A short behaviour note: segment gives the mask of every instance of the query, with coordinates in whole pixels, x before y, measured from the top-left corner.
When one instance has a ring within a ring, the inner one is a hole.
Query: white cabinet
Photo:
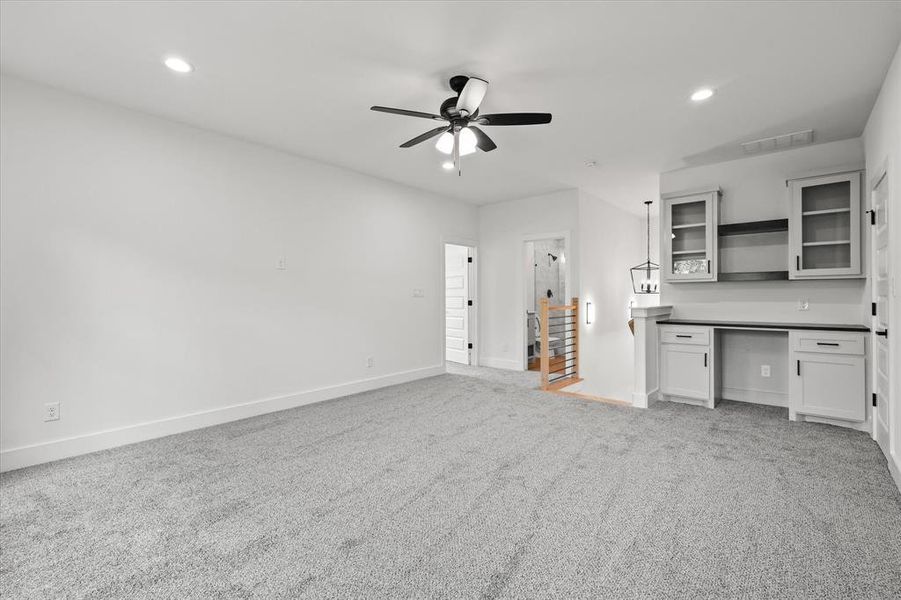
[[[713,386],[713,334],[711,328],[703,328],[676,326],[662,326],[660,330],[660,392],[667,399],[699,404],[710,408],[714,407]]]
[[[791,358],[791,374],[789,386],[790,408],[790,418],[794,419],[799,415],[856,421],[863,421],[866,417],[865,345],[866,341],[864,334],[821,331],[791,331],[790,336]]]
[[[720,189],[699,192],[687,192],[661,195],[662,211],[661,269],[663,281],[717,281],[717,230]]]
[[[791,208],[789,223],[790,240],[789,275],[790,279],[861,277],[860,171],[826,176],[792,180],[790,184]]]

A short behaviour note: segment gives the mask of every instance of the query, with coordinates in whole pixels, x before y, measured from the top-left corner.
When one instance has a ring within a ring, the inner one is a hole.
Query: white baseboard
[[[887,464],[891,475],[900,492],[901,490],[901,465],[892,457],[886,454]]]
[[[721,399],[773,406],[782,407],[788,407],[788,394],[783,392],[776,392],[764,390],[723,387],[720,394]]]
[[[0,451],[0,471],[7,471],[184,432],[323,401],[443,374],[447,371],[443,364],[301,392],[285,396],[255,400],[249,402],[147,422],[26,446]]]
[[[490,357],[480,357],[479,366],[509,370],[522,371],[524,370],[522,364],[518,361],[514,359],[506,359]]]
[[[657,388],[647,393],[641,393],[633,392],[632,397],[632,406],[638,408],[648,408],[657,401],[659,398],[658,394],[659,388]]]
[[[797,421],[824,424],[852,429],[869,433],[873,430],[869,419],[859,422],[840,419],[835,419],[823,417],[819,417],[797,413]]]

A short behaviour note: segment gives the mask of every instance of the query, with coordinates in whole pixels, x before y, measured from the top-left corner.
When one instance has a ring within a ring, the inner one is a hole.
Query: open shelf
[[[718,275],[718,281],[767,281],[788,280],[788,270],[784,271],[766,271],[744,272],[720,272]]]
[[[693,255],[704,254],[707,252],[703,249],[697,249],[695,250],[674,250],[670,253],[675,256],[678,255]]]
[[[806,247],[825,246],[842,245],[851,244],[851,240],[832,240],[830,241],[806,242],[802,242],[802,246]]]
[[[770,220],[738,223],[724,224],[718,226],[718,234],[721,236],[740,235],[757,234],[779,232],[787,232],[789,227],[788,223],[788,219]]]

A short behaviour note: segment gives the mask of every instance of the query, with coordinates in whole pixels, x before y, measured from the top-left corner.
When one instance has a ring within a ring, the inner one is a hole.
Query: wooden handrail
[[[556,390],[580,381],[579,374],[579,301],[575,296],[569,305],[550,305],[547,298],[541,298],[539,302],[540,350],[541,390]],[[560,343],[555,349],[550,347],[551,327],[560,328],[554,333]],[[562,351],[559,357],[555,354],[553,362],[550,352]],[[557,325],[551,323],[551,319],[561,319]]]

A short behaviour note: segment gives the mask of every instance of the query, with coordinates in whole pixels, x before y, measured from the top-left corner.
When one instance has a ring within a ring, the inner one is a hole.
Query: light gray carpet
[[[787,422],[783,410],[727,402],[715,411],[667,403],[645,411],[565,398],[474,377],[447,375],[2,475],[0,479],[0,595],[4,598],[737,598],[897,598],[901,585],[901,498],[874,443],[862,433],[820,425]]]
[[[479,378],[494,383],[531,389],[538,389],[540,384],[540,372],[534,371],[519,371],[464,365],[447,361],[447,372],[453,374]]]

